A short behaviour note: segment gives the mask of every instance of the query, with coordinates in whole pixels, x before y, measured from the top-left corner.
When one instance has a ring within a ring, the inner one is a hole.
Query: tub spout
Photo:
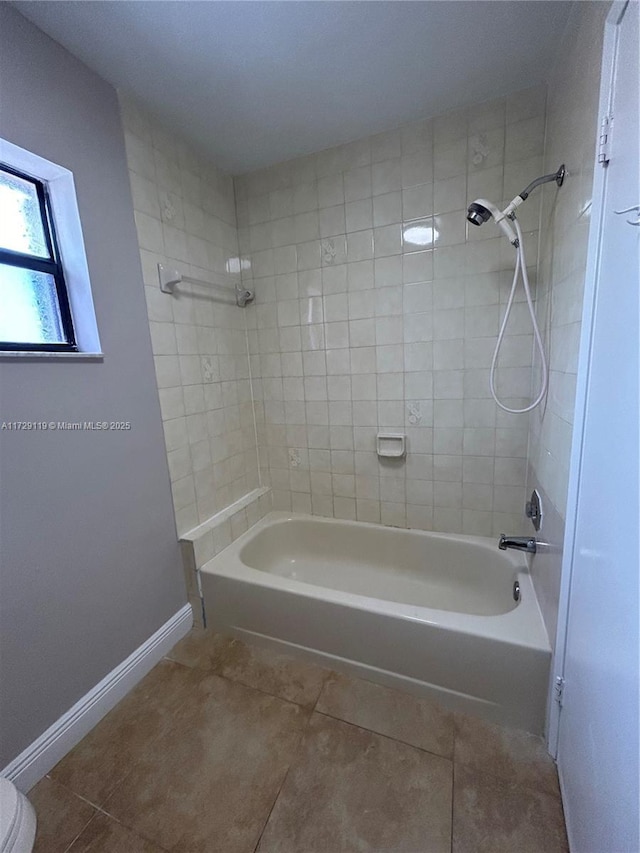
[[[508,537],[502,534],[499,540],[498,546],[500,550],[514,549],[534,554],[536,553],[536,539],[527,537]]]

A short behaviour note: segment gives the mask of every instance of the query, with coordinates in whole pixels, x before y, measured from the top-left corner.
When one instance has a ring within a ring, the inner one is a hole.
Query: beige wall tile
[[[149,321],[159,387],[178,532],[183,533],[258,485],[259,479],[253,410],[249,382],[246,311],[212,301],[201,288],[183,286],[176,297],[159,292],[157,270],[159,262],[206,280],[225,274],[231,287],[238,278],[239,253],[233,181],[188,149],[180,139],[164,130],[127,98],[121,99],[135,217],[144,270]],[[246,217],[252,228],[267,230],[254,233],[256,249],[261,244],[271,252],[271,216],[286,207],[287,199],[265,195],[248,198]],[[255,261],[257,270],[273,272],[273,254]],[[294,269],[290,254],[280,253],[279,266]],[[295,326],[301,322],[296,312]]]

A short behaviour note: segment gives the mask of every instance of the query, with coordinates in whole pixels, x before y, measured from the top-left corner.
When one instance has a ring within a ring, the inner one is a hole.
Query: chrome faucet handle
[[[525,509],[525,514],[527,518],[531,519],[533,525],[536,531],[539,531],[542,524],[542,520],[543,516],[541,499],[537,489],[533,489],[530,500],[526,502]]]

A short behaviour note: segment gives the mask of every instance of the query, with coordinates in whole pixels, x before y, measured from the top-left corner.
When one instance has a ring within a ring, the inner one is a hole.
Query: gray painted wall
[[[186,600],[179,556],[121,124],[115,90],[5,4],[0,4],[0,136],[74,172],[104,362],[98,363],[45,360],[0,361],[0,420],[125,420],[133,423],[131,432],[0,432],[0,630],[1,730],[0,767],[8,763],[74,703],[166,621]]]

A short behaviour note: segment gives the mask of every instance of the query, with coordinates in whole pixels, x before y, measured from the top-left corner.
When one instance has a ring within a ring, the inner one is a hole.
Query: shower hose
[[[510,413],[518,414],[530,412],[539,405],[546,395],[548,386],[548,368],[542,340],[536,318],[529,284],[522,231],[519,223],[514,215],[512,220],[518,239],[518,245],[516,249],[516,261],[513,280],[509,297],[497,340],[490,371],[490,388],[492,396],[497,405],[503,410]],[[534,401],[525,408],[511,408],[503,404],[498,398],[495,386],[495,377],[498,359],[508,323],[518,285],[519,273],[522,273],[522,281],[533,329],[536,346],[540,357],[542,376],[540,391]]]

